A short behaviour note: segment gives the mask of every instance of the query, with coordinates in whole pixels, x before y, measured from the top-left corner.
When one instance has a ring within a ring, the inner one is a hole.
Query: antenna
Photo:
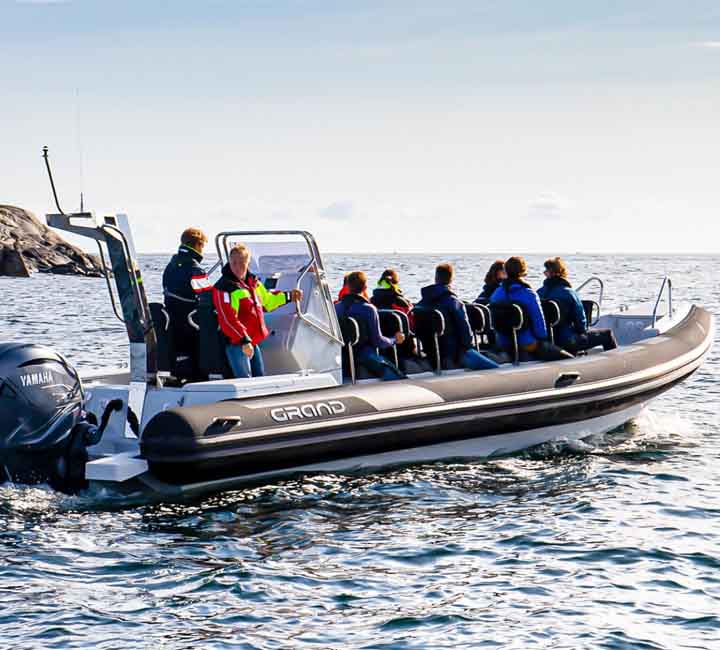
[[[55,203],[58,210],[60,214],[65,215],[65,214],[61,208],[59,203],[55,186],[50,165],[48,155],[48,147],[44,145],[43,150],[43,156],[47,170],[50,182]]]
[[[83,193],[84,185],[83,148],[81,129],[80,98],[80,93],[79,88],[75,88],[75,120],[76,142],[77,151],[79,162],[80,199],[80,213],[84,212],[84,197]]]

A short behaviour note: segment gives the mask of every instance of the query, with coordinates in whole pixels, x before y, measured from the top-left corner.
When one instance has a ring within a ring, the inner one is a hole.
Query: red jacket
[[[264,320],[264,311],[271,311],[291,301],[289,292],[269,292],[254,274],[248,273],[244,281],[238,280],[227,263],[223,268],[221,277],[213,286],[213,302],[216,310],[221,331],[233,345],[249,343],[256,345],[263,341],[269,333]]]

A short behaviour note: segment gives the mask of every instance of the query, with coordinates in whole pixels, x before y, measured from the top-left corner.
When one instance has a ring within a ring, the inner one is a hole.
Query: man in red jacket
[[[296,289],[286,292],[269,292],[253,273],[248,270],[251,257],[249,249],[242,244],[236,244],[230,252],[229,263],[222,268],[222,275],[213,288],[213,300],[221,330],[227,339],[226,354],[235,377],[242,378],[264,375],[264,366],[259,344],[267,337],[269,333],[264,321],[264,311],[271,311],[290,302],[299,302],[302,298],[302,290]]]

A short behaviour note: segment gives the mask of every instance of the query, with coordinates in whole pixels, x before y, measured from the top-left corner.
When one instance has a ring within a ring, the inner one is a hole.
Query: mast
[[[128,217],[124,213],[103,217],[99,224],[92,212],[66,213],[60,208],[48,158],[48,151],[46,146],[43,153],[58,213],[46,214],[47,226],[93,239],[98,243],[100,257],[115,316],[125,325],[129,341],[130,393],[127,401],[141,422],[146,386],[157,382],[157,339],[145,291]],[[106,246],[119,301],[120,310],[113,293],[102,246],[103,242]]]

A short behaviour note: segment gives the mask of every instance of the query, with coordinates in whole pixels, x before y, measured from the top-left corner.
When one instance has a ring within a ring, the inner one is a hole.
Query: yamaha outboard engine
[[[0,483],[6,480],[27,484],[48,483],[54,488],[66,492],[74,492],[86,486],[84,475],[87,458],[86,447],[100,439],[98,428],[84,419],[82,385],[78,374],[61,355],[40,345],[17,343],[0,343]]]

